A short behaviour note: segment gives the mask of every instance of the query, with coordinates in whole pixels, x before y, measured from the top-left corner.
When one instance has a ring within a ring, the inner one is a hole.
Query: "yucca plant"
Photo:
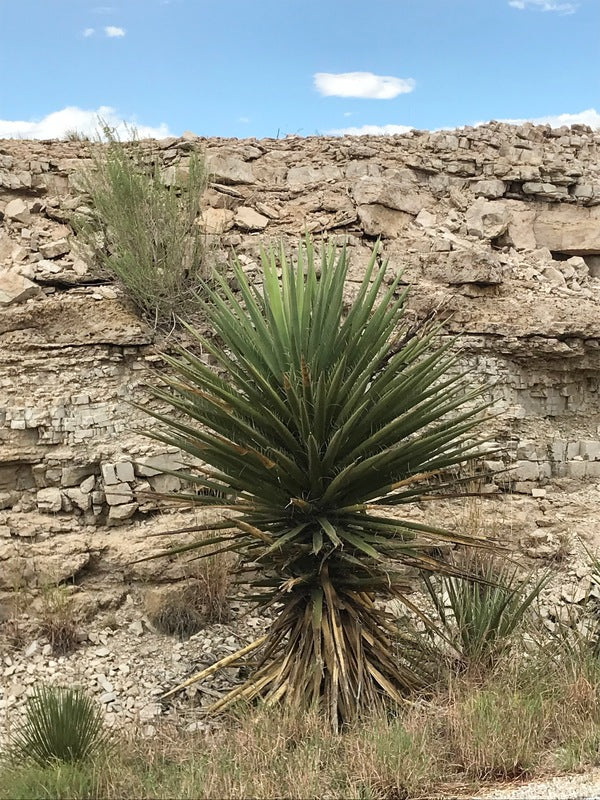
[[[262,253],[262,284],[250,285],[238,261],[232,263],[238,294],[218,274],[206,291],[206,313],[218,340],[209,340],[187,327],[197,346],[217,364],[216,370],[189,348],[165,359],[172,370],[152,392],[171,412],[150,412],[162,425],[150,435],[195,457],[200,467],[175,473],[193,489],[178,496],[183,502],[222,508],[223,520],[206,526],[215,536],[171,549],[172,554],[204,548],[237,552],[242,569],[251,562],[252,599],[275,610],[277,617],[265,636],[222,662],[229,665],[255,649],[261,653],[249,678],[212,707],[217,711],[237,699],[324,706],[334,725],[384,696],[396,700],[422,682],[417,670],[394,656],[395,628],[375,599],[407,598],[407,567],[435,571],[454,571],[432,551],[432,542],[482,543],[478,538],[401,518],[402,507],[457,490],[459,465],[477,458],[481,445],[471,436],[482,415],[481,390],[469,388],[468,377],[460,372],[451,342],[442,342],[433,323],[411,329],[404,320],[405,295],[399,275],[386,284],[387,264],[379,263],[376,247],[354,301],[345,309],[344,292],[349,254],[325,247],[319,260],[309,240],[299,250],[295,264],[282,251]]]
[[[440,620],[442,633],[450,647],[454,666],[460,669],[491,669],[501,656],[509,649],[517,634],[521,632],[535,603],[548,580],[549,574],[545,573],[540,577],[522,577],[516,565],[489,555],[474,553],[467,560],[467,575],[441,575],[437,580],[427,573],[423,574],[426,587]]]
[[[80,689],[63,688],[40,686],[27,701],[25,722],[9,739],[9,752],[15,760],[35,761],[39,766],[46,766],[58,762],[77,762],[90,759],[108,744],[108,735],[104,727],[100,707]]]

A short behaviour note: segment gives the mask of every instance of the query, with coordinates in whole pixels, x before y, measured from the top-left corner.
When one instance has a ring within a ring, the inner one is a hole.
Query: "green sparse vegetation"
[[[208,274],[206,240],[199,224],[207,178],[203,159],[199,153],[192,153],[185,163],[162,169],[159,163],[145,154],[138,140],[123,144],[106,125],[103,132],[107,142],[103,144],[97,143],[91,153],[94,166],[82,177],[83,188],[88,197],[89,211],[79,215],[73,221],[78,239],[102,271],[117,278],[127,294],[143,314],[157,325],[173,325],[176,317],[187,318],[199,307],[196,296],[202,281]]]
[[[8,747],[9,757],[12,762],[33,763],[40,767],[57,764],[71,764],[92,759],[108,744],[107,734],[104,729],[100,707],[80,689],[40,686],[27,701],[25,723],[11,734]]]
[[[12,798],[73,798],[79,800],[130,798],[292,798],[355,797],[379,799],[466,795],[487,781],[541,777],[565,768],[577,770],[599,764],[598,743],[600,739],[600,670],[585,673],[568,660],[548,661],[540,652],[534,659],[519,658],[499,664],[484,679],[454,678],[436,692],[389,709],[387,713],[375,711],[334,733],[324,716],[313,711],[299,714],[280,708],[242,708],[214,734],[184,734],[167,727],[160,729],[155,739],[121,738],[107,759],[101,752],[88,762],[56,763],[42,767],[29,760],[0,765],[0,800]]]
[[[523,631],[541,591],[548,579],[548,573],[536,579],[532,576],[522,578],[517,566],[496,556],[484,552],[468,554],[463,565],[468,573],[468,577],[443,575],[436,582],[425,572],[423,578],[430,598],[436,610],[448,649],[449,660],[455,669],[488,669],[516,643],[516,639]]]

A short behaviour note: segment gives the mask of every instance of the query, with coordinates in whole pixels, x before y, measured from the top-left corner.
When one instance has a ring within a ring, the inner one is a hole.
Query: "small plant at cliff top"
[[[104,144],[97,143],[92,152],[93,167],[83,176],[83,188],[89,198],[89,213],[79,215],[73,222],[79,239],[92,254],[99,267],[108,274],[116,276],[132,300],[145,315],[157,324],[172,324],[176,314],[184,318],[197,306],[196,295],[201,279],[207,276],[205,238],[198,224],[207,177],[202,158],[194,152],[184,166],[173,166],[162,172],[158,163],[149,163],[138,140],[123,144],[106,125],[103,134],[108,141]]]
[[[458,374],[451,342],[441,343],[432,323],[411,330],[404,320],[405,292],[399,293],[400,276],[385,284],[386,265],[378,266],[376,248],[351,308],[344,310],[344,287],[348,266],[347,250],[323,249],[319,264],[309,240],[293,263],[283,254],[263,253],[261,287],[250,285],[239,263],[233,263],[239,296],[217,275],[215,289],[206,288],[208,318],[220,341],[216,345],[189,328],[189,332],[219,367],[217,372],[191,351],[180,349],[179,356],[165,358],[172,371],[152,393],[172,410],[168,413],[148,412],[162,424],[151,436],[197,457],[205,466],[178,474],[191,488],[179,496],[185,502],[223,508],[223,521],[196,528],[216,531],[210,539],[171,548],[172,555],[200,548],[235,552],[253,570],[251,598],[277,615],[266,635],[219,663],[225,667],[256,649],[260,654],[248,679],[211,707],[216,711],[239,699],[289,703],[301,707],[322,706],[334,726],[386,697],[399,702],[404,692],[421,686],[423,675],[413,662],[396,655],[396,627],[376,603],[376,598],[405,600],[410,586],[406,567],[452,573],[451,566],[436,557],[434,546],[442,542],[482,544],[481,539],[404,519],[399,512],[408,505],[457,491],[459,465],[479,456],[481,443],[470,438],[481,417],[480,389],[470,389],[465,375]]]

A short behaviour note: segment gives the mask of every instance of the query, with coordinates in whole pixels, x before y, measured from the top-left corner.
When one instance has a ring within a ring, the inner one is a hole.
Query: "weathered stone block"
[[[8,306],[14,304],[22,303],[39,294],[41,290],[39,286],[17,272],[6,270],[0,270],[0,306]]]
[[[62,503],[62,498],[60,490],[54,487],[49,487],[38,490],[36,497],[37,505],[40,512],[56,513],[61,511]]]
[[[71,502],[76,507],[83,511],[87,511],[91,506],[91,497],[89,493],[84,493],[78,488],[68,488],[64,490],[64,494]]]
[[[242,206],[237,209],[234,219],[234,225],[244,231],[257,231],[264,230],[269,222],[268,218],[249,207]]]
[[[108,517],[108,524],[114,524],[129,519],[133,516],[138,507],[138,503],[136,502],[129,503],[118,505],[114,505],[110,507]]]
[[[105,496],[107,504],[111,506],[129,503],[133,500],[133,493],[128,483],[109,484],[105,486]]]
[[[103,480],[106,485],[115,484],[119,484],[119,479],[116,474],[115,465],[109,462],[105,462],[101,464],[101,471]]]
[[[228,156],[208,155],[206,161],[206,165],[212,180],[218,183],[229,184],[251,184],[255,183],[255,176],[252,167],[247,163],[238,158]]]
[[[71,487],[79,485],[80,483],[94,472],[94,465],[89,464],[87,465],[69,465],[62,468],[60,481],[62,486]]]
[[[366,234],[372,236],[380,236],[383,238],[397,238],[413,219],[412,215],[376,204],[359,206],[357,210],[359,219]]]
[[[465,219],[468,233],[483,239],[493,239],[502,235],[507,229],[509,224],[510,218],[509,210],[503,202],[497,201],[490,201],[480,198],[467,210]]]
[[[67,240],[64,238],[42,244],[40,244],[39,249],[40,252],[44,258],[51,259],[57,258],[70,252],[70,246]]]
[[[120,482],[132,482],[135,478],[133,464],[127,460],[122,462],[118,462],[114,465],[115,469],[116,476]]]
[[[426,204],[411,184],[397,182],[384,177],[365,176],[354,184],[353,191],[354,199],[358,206],[375,204],[380,205],[416,216]]]
[[[28,204],[18,197],[8,202],[5,208],[4,213],[6,218],[12,221],[20,222],[24,224],[28,223],[30,219],[30,212]]]

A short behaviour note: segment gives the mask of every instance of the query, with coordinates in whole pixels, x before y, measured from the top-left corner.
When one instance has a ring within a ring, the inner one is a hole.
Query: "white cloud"
[[[351,97],[377,99],[392,99],[401,94],[412,92],[416,84],[412,78],[405,79],[391,76],[384,76],[376,75],[370,72],[351,72],[338,74],[330,73],[315,73],[313,77],[316,89],[324,96]]]
[[[95,110],[87,110],[71,106],[51,113],[39,120],[33,121],[0,120],[0,138],[49,139],[59,139],[64,137],[67,132],[75,131],[93,138],[97,136],[101,119],[112,128],[116,130],[117,135],[122,139],[131,138],[131,130],[134,128],[140,138],[165,138],[171,134],[167,125],[163,122],[157,127],[140,124],[134,119],[124,121],[111,106],[102,106]]]
[[[239,123],[240,122],[246,124],[250,122],[250,118],[246,116],[242,116],[238,118]]]
[[[362,135],[386,135],[405,134],[415,129],[408,126],[394,124],[378,125],[371,125],[367,124],[359,127],[351,127],[327,130],[325,134],[334,135],[351,135],[355,136]]]
[[[547,12],[558,12],[562,14],[571,14],[575,12],[579,3],[569,2],[558,2],[555,0],[509,0],[508,5],[519,10],[532,9]]]
[[[87,38],[91,37],[95,32],[95,28],[89,27],[84,29],[83,34],[84,37]]]
[[[498,121],[510,124],[521,125],[527,122],[542,125],[548,124],[553,127],[569,126],[575,124],[582,124],[587,125],[593,128],[600,129],[600,114],[595,109],[591,108],[578,113],[566,113],[535,118],[511,119],[502,119]],[[485,123],[477,123],[478,126]]]
[[[114,26],[106,26],[104,29],[106,36],[110,38],[115,38],[124,37],[126,32],[123,28]]]

